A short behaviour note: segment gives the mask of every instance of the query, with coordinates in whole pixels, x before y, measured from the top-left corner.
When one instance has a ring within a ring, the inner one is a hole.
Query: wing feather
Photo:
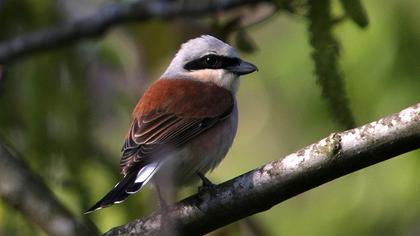
[[[196,136],[204,132],[231,114],[235,102],[231,93],[227,90],[213,84],[183,79],[167,79],[158,81],[152,85],[142,98],[137,106],[133,115],[134,119],[122,149],[123,154],[120,162],[120,166],[123,174],[126,175],[132,171],[140,168],[154,161],[158,161],[162,153],[169,150],[183,145]]]

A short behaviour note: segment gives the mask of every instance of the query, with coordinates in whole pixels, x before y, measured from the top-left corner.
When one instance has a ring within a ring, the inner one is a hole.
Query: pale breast
[[[164,164],[157,174],[157,179],[165,179],[166,184],[169,181],[176,185],[183,185],[198,180],[197,172],[204,174],[216,167],[226,155],[232,144],[237,131],[238,119],[238,114],[236,102],[231,115],[208,130],[196,137],[183,147],[181,150],[167,158]]]

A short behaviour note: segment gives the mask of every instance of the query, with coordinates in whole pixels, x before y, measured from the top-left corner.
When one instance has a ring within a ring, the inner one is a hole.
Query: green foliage
[[[309,20],[310,42],[313,48],[312,57],[315,63],[315,70],[317,77],[317,82],[321,87],[323,96],[326,100],[334,117],[343,128],[348,129],[355,126],[355,120],[351,110],[344,84],[343,75],[338,65],[339,49],[339,44],[332,34],[332,28],[333,24],[330,7],[331,4],[329,0],[319,0],[315,1],[309,1]]]
[[[340,0],[343,7],[346,13],[359,27],[363,28],[367,27],[369,22],[368,17],[364,9],[360,0]]]
[[[256,43],[251,39],[249,35],[245,30],[241,29],[239,29],[236,35],[235,40],[235,44],[238,49],[239,50],[245,53],[254,53],[257,49]]]

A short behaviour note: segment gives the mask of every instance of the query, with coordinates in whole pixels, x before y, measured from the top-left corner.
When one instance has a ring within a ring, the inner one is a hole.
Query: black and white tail
[[[124,176],[124,177],[120,182],[115,185],[113,189],[94,205],[84,213],[87,214],[100,209],[113,205],[113,204],[123,202],[128,196],[137,192],[147,183],[160,167],[159,161],[154,163],[150,163],[143,167],[138,171],[133,171]]]

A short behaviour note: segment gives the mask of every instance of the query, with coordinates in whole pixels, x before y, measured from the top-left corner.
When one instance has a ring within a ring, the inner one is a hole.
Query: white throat
[[[239,87],[240,82],[239,81],[239,76],[223,69],[216,69],[218,70],[210,69],[206,69],[202,70],[192,71],[184,74],[189,78],[199,81],[206,82],[211,82],[230,91],[235,95]]]

